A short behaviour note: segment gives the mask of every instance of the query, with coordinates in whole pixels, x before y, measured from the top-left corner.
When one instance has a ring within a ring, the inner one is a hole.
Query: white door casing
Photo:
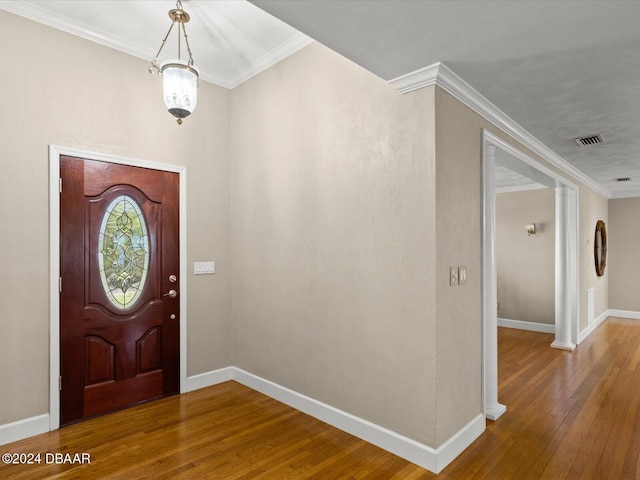
[[[50,383],[49,430],[59,429],[60,423],[60,400],[59,389],[60,367],[60,298],[59,294],[60,254],[60,155],[66,155],[125,165],[179,173],[180,195],[179,219],[180,225],[179,239],[180,245],[180,318],[180,393],[186,392],[187,368],[187,343],[186,339],[187,311],[187,265],[186,247],[187,243],[186,232],[186,188],[187,184],[186,167],[152,162],[148,161],[86,151],[62,146],[49,145],[49,215],[50,289]]]
[[[509,160],[505,166],[521,174],[529,177],[556,191],[555,239],[555,321],[556,337],[551,347],[573,350],[578,340],[578,317],[579,313],[578,292],[579,275],[578,270],[578,231],[579,226],[578,203],[578,186],[561,175],[538,162],[487,130],[483,128],[483,235],[483,366],[484,412],[487,419],[496,420],[506,411],[506,406],[498,403],[497,298],[497,276],[495,256],[495,180],[494,175],[497,148],[507,154]]]

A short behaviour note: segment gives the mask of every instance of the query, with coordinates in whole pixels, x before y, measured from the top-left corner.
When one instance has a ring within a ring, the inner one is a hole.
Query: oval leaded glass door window
[[[139,206],[135,199],[127,195],[121,195],[111,202],[106,211],[102,220],[99,233],[98,250],[98,263],[102,285],[107,297],[113,305],[120,309],[129,309],[135,304],[143,290],[145,284],[149,262],[149,243],[146,222]]]

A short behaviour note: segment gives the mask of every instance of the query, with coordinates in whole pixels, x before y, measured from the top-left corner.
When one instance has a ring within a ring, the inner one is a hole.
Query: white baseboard
[[[217,370],[196,375],[187,378],[186,387],[186,391],[188,392],[214,385],[233,379],[233,373],[234,367],[226,367]]]
[[[461,429],[439,447],[435,449],[366,420],[353,415],[236,367],[232,366],[193,376],[187,378],[187,392],[228,381],[233,380],[288,405],[328,424],[364,440],[435,473],[439,473],[477,438],[483,433],[486,427],[485,416],[481,413],[472,419]],[[0,445],[43,433],[49,431],[49,414],[39,416],[0,426]]]
[[[577,344],[579,344],[593,332],[608,316],[619,316],[610,312],[615,312],[612,310],[607,310],[591,322],[587,327],[578,334]],[[640,319],[640,315],[638,318]]]
[[[50,431],[50,414],[44,414],[0,426],[0,445],[14,442]],[[187,391],[195,390],[227,381],[232,380],[234,367],[228,367],[194,376],[187,378]]]
[[[555,333],[555,325],[544,324],[540,323],[530,322],[515,320],[499,318],[497,320],[497,326],[502,327],[524,330],[546,333]]]
[[[599,326],[607,317],[612,316],[631,319],[636,319],[640,320],[640,312],[608,309],[595,319],[582,331],[578,335],[577,343],[579,344]],[[555,333],[555,326],[551,325],[507,319],[498,318],[497,323],[499,327],[503,327],[549,333]],[[557,348],[565,348],[565,346],[556,345]],[[573,349],[567,346],[566,349]]]
[[[551,349],[552,348],[569,351],[574,351],[577,345],[569,341],[567,342],[563,342],[555,341],[550,344]]]
[[[485,415],[479,414],[437,449],[428,446],[366,420],[353,415],[236,367],[229,367],[187,378],[187,390],[190,391],[230,380],[234,380],[326,423],[384,449],[435,473],[441,471],[477,438],[483,433],[486,427]]]
[[[0,445],[6,444],[21,440],[26,438],[44,433],[50,431],[49,418],[49,414],[43,414],[0,426]]]
[[[607,315],[607,316],[611,316],[624,318],[631,319],[636,319],[640,320],[640,312],[610,309],[606,311]]]
[[[272,382],[238,368],[234,368],[234,380],[238,382],[346,432],[364,440],[437,474],[443,469],[478,437],[484,432],[486,425],[484,415],[479,414],[453,436],[437,449],[428,446],[368,421]]]
[[[446,442],[436,449],[436,463],[437,467],[434,473],[439,473],[447,466],[478,438],[486,430],[486,418],[484,414],[480,414],[471,420],[461,429],[452,436]],[[419,465],[425,467],[417,463]]]
[[[579,333],[578,338],[578,343],[580,343],[590,334],[608,317],[617,317],[629,319],[640,320],[640,312],[633,311],[629,311],[613,309],[609,309],[604,312],[587,327],[583,331]]]

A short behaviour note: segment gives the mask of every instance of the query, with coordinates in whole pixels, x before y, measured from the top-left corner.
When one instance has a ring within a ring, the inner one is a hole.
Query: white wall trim
[[[236,367],[228,367],[188,378],[189,391],[232,380],[251,388],[337,428],[393,453],[437,474],[443,469],[485,431],[485,417],[480,413],[437,449],[428,446],[361,418],[348,413]]]
[[[497,321],[499,327],[502,327],[515,329],[531,331],[545,333],[555,333],[555,325],[524,321],[500,318],[498,318]]]
[[[491,143],[487,131],[483,129],[482,134],[482,280],[482,363],[481,379],[483,404],[482,409],[486,417],[495,421],[506,412],[507,407],[498,401],[498,342],[497,319],[497,283],[495,233],[496,226],[495,215],[495,183],[496,145]]]
[[[60,198],[59,189],[60,167],[60,150],[50,145],[49,150],[49,274],[49,319],[50,323],[49,330],[49,347],[50,351],[49,374],[49,411],[50,431],[59,428],[60,422],[60,398],[58,381],[60,374],[60,330],[59,326],[60,296],[58,285],[60,274]]]
[[[640,312],[633,311],[629,311],[613,309],[607,309],[590,324],[583,330],[579,333],[578,338],[578,343],[580,343],[592,333],[601,324],[609,317],[618,317],[627,319],[640,320]]]
[[[241,84],[299,50],[311,43],[314,40],[300,32],[272,50],[268,52],[237,72],[231,77],[226,80],[223,86],[227,88],[232,89]]]
[[[0,445],[3,445],[24,439],[33,436],[48,432],[50,420],[48,414],[43,414],[7,424],[0,425]]]
[[[528,148],[572,178],[579,181],[606,198],[610,198],[612,194],[547,147],[527,131],[441,62],[439,62],[411,73],[393,79],[388,82],[395,87],[402,93],[407,93],[431,85],[437,85]]]
[[[230,366],[221,369],[192,376],[186,379],[186,391],[191,391],[233,380],[318,419],[334,427],[351,434],[435,473],[439,473],[486,430],[485,416],[481,413],[477,415],[439,447],[433,448],[383,427],[243,370],[237,367]],[[50,415],[45,414],[0,426],[0,445],[16,441],[50,431]]]
[[[535,175],[540,182],[556,190],[555,247],[555,300],[556,314],[555,325],[562,328],[556,331],[556,338],[552,347],[572,350],[577,345],[579,317],[579,300],[578,296],[579,282],[578,242],[579,234],[579,188],[577,184],[537,161],[489,131],[483,128],[483,140],[509,154],[512,158],[502,156],[501,164],[508,163],[504,165],[513,170]],[[484,189],[488,188],[487,180],[483,179]],[[565,281],[560,281],[560,272]],[[492,217],[484,220],[496,221]],[[491,195],[486,190],[483,195]],[[558,213],[563,213],[562,218]]]
[[[640,320],[640,312],[608,309],[595,319],[584,329],[579,333],[577,343],[579,344],[601,325],[608,317],[617,317],[629,319]],[[549,325],[537,323],[498,318],[498,326],[502,327],[549,333],[554,333],[555,329],[554,325]]]
[[[439,473],[443,469],[478,437],[485,431],[485,415],[479,414],[437,449],[428,446],[380,426],[319,401],[257,376],[234,366],[234,380],[320,420],[399,456],[435,473]]]
[[[44,433],[56,429],[50,427],[51,422],[49,413],[36,416],[0,426],[0,445],[6,444]],[[228,367],[217,370],[193,376],[186,378],[186,390],[187,392],[225,382],[233,379],[234,367]],[[57,421],[59,426],[59,412]]]
[[[581,331],[578,337],[578,343],[582,342],[588,336],[601,324],[609,317],[618,317],[627,319],[640,320],[640,312],[633,311],[629,311],[613,309],[608,309],[595,319],[588,327]]]
[[[577,238],[577,225],[578,211],[571,213],[571,197],[577,198],[577,188],[571,189],[563,185],[558,185],[555,191],[555,287],[555,338],[550,347],[568,350],[574,350],[577,343],[574,333],[579,322],[577,317],[573,315],[577,310],[574,304],[579,301],[575,294],[578,290],[579,278],[573,276],[571,257],[578,251],[577,242],[571,240]],[[571,226],[576,226],[573,234]]]
[[[578,338],[577,343],[579,344],[593,332],[602,323],[610,316],[618,316],[611,313],[611,310],[606,310],[583,330],[578,334]],[[640,319],[640,315],[639,313],[638,319]]]
[[[507,408],[498,402],[497,353],[497,269],[495,258],[495,163],[502,164],[507,160],[514,171],[522,167],[529,171],[534,171],[540,182],[556,189],[556,203],[558,199],[558,190],[562,190],[564,194],[560,196],[563,204],[564,218],[565,223],[562,228],[567,237],[562,249],[558,251],[558,237],[556,233],[556,251],[561,254],[561,259],[556,255],[555,281],[556,301],[560,295],[564,304],[560,315],[556,304],[555,327],[562,326],[565,333],[568,325],[571,340],[563,339],[559,342],[557,329],[556,338],[552,346],[556,348],[575,348],[578,336],[579,302],[578,296],[579,272],[578,266],[579,198],[579,190],[576,184],[532,158],[487,129],[482,129],[482,201],[483,229],[482,234],[483,268],[482,277],[483,317],[483,356],[482,379],[484,406],[483,410],[489,419],[497,419]],[[508,159],[503,157],[498,161],[495,152],[496,147],[509,154]],[[563,264],[563,276],[559,278],[557,265],[560,260]],[[556,232],[560,231],[558,214],[556,216]]]
[[[537,183],[533,184],[521,185],[512,186],[500,187],[495,187],[495,193],[497,194],[510,193],[514,193],[518,192],[539,190],[548,188],[547,186]]]
[[[611,309],[609,309],[604,313],[608,316],[619,317],[623,318],[640,320],[640,312]]]
[[[388,83],[394,86],[400,93],[405,94],[437,83],[438,79],[438,74],[442,63],[438,62],[428,66],[393,79],[389,80]]]
[[[58,281],[60,270],[60,196],[59,191],[60,155],[66,155],[113,163],[178,173],[180,186],[179,211],[180,273],[179,278],[180,298],[180,393],[185,392],[187,387],[187,197],[187,172],[186,167],[87,151],[69,147],[49,145],[49,219],[50,307],[50,374],[49,429],[54,430],[60,427],[60,399],[58,387],[58,379],[60,375],[60,359],[59,300]]]
[[[444,443],[436,449],[436,461],[437,467],[434,473],[439,473],[445,468],[478,438],[486,430],[486,419],[484,414],[479,414],[470,421]]]
[[[153,58],[157,50],[130,41],[108,32],[95,29],[51,11],[33,2],[30,3],[0,0],[0,8],[10,12],[68,33],[147,61]],[[314,40],[301,33],[298,33],[229,77],[216,75],[210,72],[202,71],[200,78],[206,81],[228,89],[232,89],[307,45]]]
[[[187,378],[186,391],[189,392],[221,383],[235,379],[234,378],[234,367],[226,367],[217,370],[191,376]]]

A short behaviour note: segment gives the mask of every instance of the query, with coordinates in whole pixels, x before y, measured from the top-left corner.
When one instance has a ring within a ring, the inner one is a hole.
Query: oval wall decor
[[[607,237],[605,224],[602,220],[598,220],[596,225],[594,241],[594,257],[596,273],[599,277],[604,275],[606,265],[607,247]]]

